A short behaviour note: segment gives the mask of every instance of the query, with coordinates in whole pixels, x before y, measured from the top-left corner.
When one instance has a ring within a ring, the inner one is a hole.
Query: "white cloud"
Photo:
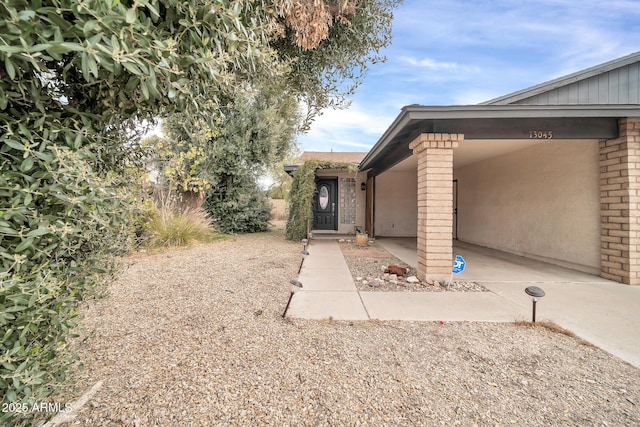
[[[368,151],[375,143],[391,123],[399,111],[388,113],[376,111],[376,105],[366,106],[366,107],[355,102],[346,110],[327,110],[314,121],[309,132],[299,137],[298,142],[304,151]]]
[[[417,59],[409,57],[401,57],[402,61],[407,63],[411,65],[429,69],[437,71],[442,70],[446,70],[453,71],[458,70],[462,68],[459,64],[452,62],[440,62],[429,58]]]

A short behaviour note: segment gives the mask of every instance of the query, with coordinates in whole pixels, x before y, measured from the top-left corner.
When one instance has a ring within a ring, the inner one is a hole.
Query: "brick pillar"
[[[449,280],[453,264],[452,236],[453,226],[453,150],[464,137],[462,134],[451,134],[429,133],[418,136],[409,146],[418,157],[418,240],[418,261],[417,272],[420,279],[425,280]]]
[[[636,285],[640,284],[640,118],[627,118],[619,120],[619,138],[599,142],[600,164],[601,237],[601,277],[628,284]]]

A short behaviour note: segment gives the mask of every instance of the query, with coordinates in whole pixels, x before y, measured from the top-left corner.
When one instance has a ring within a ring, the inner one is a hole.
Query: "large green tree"
[[[358,28],[357,10],[367,10],[369,4],[392,4],[387,0],[357,1],[275,0],[3,0],[0,5],[0,326],[0,401],[34,403],[53,392],[66,373],[65,344],[76,314],[78,301],[90,294],[111,267],[113,255],[123,248],[129,223],[134,220],[128,173],[140,159],[132,129],[145,120],[178,112],[187,115],[191,124],[225,119],[219,108],[251,88],[256,78],[276,80],[297,69],[299,78],[309,68],[301,67],[306,51],[333,48],[330,29],[339,26]],[[308,87],[321,93],[331,93],[331,85],[322,78]],[[308,89],[296,83],[285,90],[302,100]],[[323,96],[313,96],[310,103],[320,107]],[[339,54],[326,63],[339,66]],[[2,413],[0,422],[6,422],[11,414]],[[359,56],[369,55],[367,48]]]
[[[154,146],[156,154],[155,165],[160,174],[160,184],[174,193],[204,193],[205,207],[219,229],[224,232],[250,232],[261,231],[266,228],[269,213],[264,194],[258,187],[258,179],[265,174],[268,167],[287,154],[292,147],[299,123],[296,98],[289,95],[276,85],[263,86],[259,89],[252,89],[237,93],[236,97],[220,108],[217,118],[212,122],[194,121],[187,115],[175,115],[168,118],[164,126],[165,138],[151,138],[145,142]]]
[[[253,90],[261,94],[259,99],[265,99],[265,83],[258,90],[254,80],[248,90],[236,94],[234,101],[221,108],[216,120],[206,123],[190,120],[189,115],[180,114],[178,119],[167,118],[168,123],[179,123],[178,128],[168,125],[169,139],[162,142],[166,163],[163,168],[165,181],[171,181],[179,191],[204,191],[207,196],[206,206],[223,231],[256,231],[266,227],[264,201],[256,190],[257,170],[263,171],[265,166],[271,168],[290,153],[292,132],[308,130],[315,116],[326,108],[340,108],[347,105],[349,97],[364,77],[369,66],[384,59],[379,51],[390,42],[390,31],[394,8],[399,4],[398,0],[346,1],[297,1],[289,2],[287,13],[275,17],[275,31],[269,39],[269,44],[282,67],[278,76],[271,76],[268,85],[270,92],[267,96],[285,107],[272,108],[273,104],[253,101],[244,105],[237,102]],[[276,157],[263,155],[254,156],[253,151],[239,148],[248,146],[262,149],[262,154],[267,152],[278,153]],[[215,155],[205,141],[217,141],[215,145],[221,147]],[[301,117],[291,107],[294,100],[304,113]],[[295,120],[297,128],[292,127]],[[265,132],[258,129],[270,129]]]

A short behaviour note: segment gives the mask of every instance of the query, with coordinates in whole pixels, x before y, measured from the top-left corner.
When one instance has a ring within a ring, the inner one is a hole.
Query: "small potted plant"
[[[369,241],[367,232],[365,231],[364,233],[359,230],[357,230],[356,236],[355,243],[360,246],[367,246]]]

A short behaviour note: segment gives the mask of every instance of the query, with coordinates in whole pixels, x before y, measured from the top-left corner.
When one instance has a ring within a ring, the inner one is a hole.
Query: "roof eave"
[[[514,105],[479,105],[457,106],[409,106],[404,109],[410,120],[437,119],[491,118],[539,118],[546,117],[550,118],[565,117],[627,117],[640,115],[640,104],[623,105]]]
[[[385,132],[371,149],[360,163],[359,168],[363,170],[369,169],[368,163],[373,160],[388,143],[411,119],[409,116],[408,108],[413,107],[418,105],[412,105],[403,107],[400,113]]]
[[[628,105],[483,105],[441,106],[426,106],[413,104],[402,108],[401,112],[365,157],[360,164],[360,170],[371,169],[376,158],[406,125],[415,120],[439,119],[492,118],[560,118],[565,117],[569,118],[600,117],[618,118],[627,117],[640,117],[640,105],[634,104]]]

